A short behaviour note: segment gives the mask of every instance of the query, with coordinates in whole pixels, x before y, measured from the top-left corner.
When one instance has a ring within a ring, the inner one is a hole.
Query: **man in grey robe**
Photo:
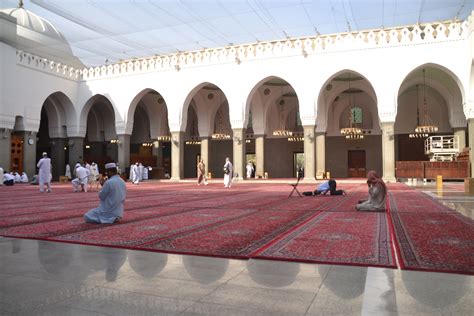
[[[100,203],[98,207],[87,212],[84,216],[85,221],[89,223],[111,224],[119,221],[123,217],[124,207],[124,203],[126,196],[126,188],[125,183],[117,173],[117,167],[115,163],[107,163],[105,166],[106,172],[108,179],[104,184],[102,189],[99,193]]]
[[[44,192],[44,186],[45,184],[47,188],[47,192],[50,193],[51,191],[51,177],[52,179],[51,172],[51,159],[49,158],[48,157],[46,152],[43,152],[42,156],[43,156],[39,161],[37,165],[38,170],[39,168],[38,175],[38,179],[40,188],[40,192]]]

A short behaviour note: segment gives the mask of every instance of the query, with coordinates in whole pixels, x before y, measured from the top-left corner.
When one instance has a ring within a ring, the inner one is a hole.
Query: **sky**
[[[69,43],[75,55],[87,66],[95,66],[135,58],[243,44],[284,39],[288,37],[301,37],[384,28],[421,23],[451,20],[466,20],[474,8],[474,0],[321,0],[317,1],[297,0],[147,0],[24,0],[24,8],[48,20],[62,33]],[[15,0],[0,0],[0,9],[17,7],[19,2]]]

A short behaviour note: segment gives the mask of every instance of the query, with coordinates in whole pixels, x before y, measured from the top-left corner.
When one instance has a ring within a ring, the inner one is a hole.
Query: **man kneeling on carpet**
[[[369,198],[366,200],[360,200],[356,207],[356,211],[385,211],[386,198],[387,190],[386,186],[383,180],[379,176],[376,171],[369,171],[367,175],[367,182],[369,189]]]
[[[337,185],[336,181],[332,179],[331,179],[320,184],[316,190],[314,192],[310,191],[306,192],[303,192],[303,195],[307,196],[326,195],[328,191],[329,193],[330,191],[330,195],[347,195],[346,191],[342,190],[338,190],[336,189]]]
[[[94,223],[109,224],[117,222],[122,218],[124,210],[124,203],[126,196],[126,187],[124,182],[117,172],[117,167],[115,163],[107,163],[105,166],[105,172],[108,176],[108,180],[103,185],[102,189],[99,193],[100,202],[100,206],[87,212],[84,216],[85,221],[89,223]]]

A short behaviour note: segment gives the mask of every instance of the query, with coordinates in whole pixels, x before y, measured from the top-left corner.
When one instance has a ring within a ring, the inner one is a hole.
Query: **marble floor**
[[[246,261],[194,256],[186,256],[20,239],[0,238],[0,315],[252,315],[474,315],[474,277],[465,275],[407,271],[388,269],[256,260]],[[474,197],[464,194],[461,184],[438,190],[433,183],[414,186],[473,219]]]

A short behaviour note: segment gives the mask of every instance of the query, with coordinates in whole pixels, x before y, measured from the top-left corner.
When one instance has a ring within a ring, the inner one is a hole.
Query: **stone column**
[[[326,172],[325,159],[325,133],[317,133],[316,136],[316,174],[321,172],[324,173]]]
[[[184,132],[178,131],[180,132],[171,132],[171,180],[178,181],[184,178]]]
[[[315,152],[315,125],[310,125],[308,126],[304,126],[304,155],[305,161],[304,180],[309,180],[307,181],[315,180],[315,157],[316,159]]]
[[[264,151],[265,139],[265,135],[258,135],[260,136],[256,136],[255,141],[256,165],[256,169],[255,174],[257,176],[264,176],[265,168],[265,158]]]
[[[245,140],[245,130],[240,128],[236,129],[233,129],[233,167],[234,177],[238,179],[243,179],[243,175],[245,174],[245,145],[246,145]]]
[[[11,130],[4,128],[0,128],[0,167],[1,167],[6,171],[10,171],[11,161]],[[35,142],[36,144],[36,140],[35,138]]]
[[[51,138],[51,151],[52,169],[53,179],[58,181],[59,177],[65,175],[65,170],[66,160],[64,147],[66,146],[67,140],[66,138]]]
[[[30,179],[36,172],[36,154],[37,132],[24,131],[22,136],[24,141],[23,146],[23,170],[28,176]]]
[[[83,161],[84,139],[83,137],[70,137],[68,141],[69,151],[69,164],[71,168],[72,173],[74,168],[75,165],[78,161],[82,163]]]
[[[396,182],[395,173],[395,143],[394,126],[394,122],[386,122],[381,124],[382,130],[382,152],[383,174],[383,179],[387,182]]]
[[[471,173],[471,177],[474,177],[474,170],[473,166],[474,158],[474,118],[470,118],[469,120],[468,118],[468,135],[470,151],[469,152],[469,157]]]
[[[126,134],[119,134],[121,135],[117,135],[118,139],[118,144],[117,142],[118,150],[118,162],[121,172],[125,172],[125,168],[129,166],[130,166],[130,135]]]
[[[201,160],[202,158],[206,167],[206,173],[210,172],[209,171],[209,155],[210,145],[211,143],[209,137],[205,137],[201,138],[201,149],[200,154],[201,152]]]
[[[462,127],[463,128],[453,128],[454,134],[458,136],[459,144],[459,150],[462,151],[466,146],[466,128]]]

